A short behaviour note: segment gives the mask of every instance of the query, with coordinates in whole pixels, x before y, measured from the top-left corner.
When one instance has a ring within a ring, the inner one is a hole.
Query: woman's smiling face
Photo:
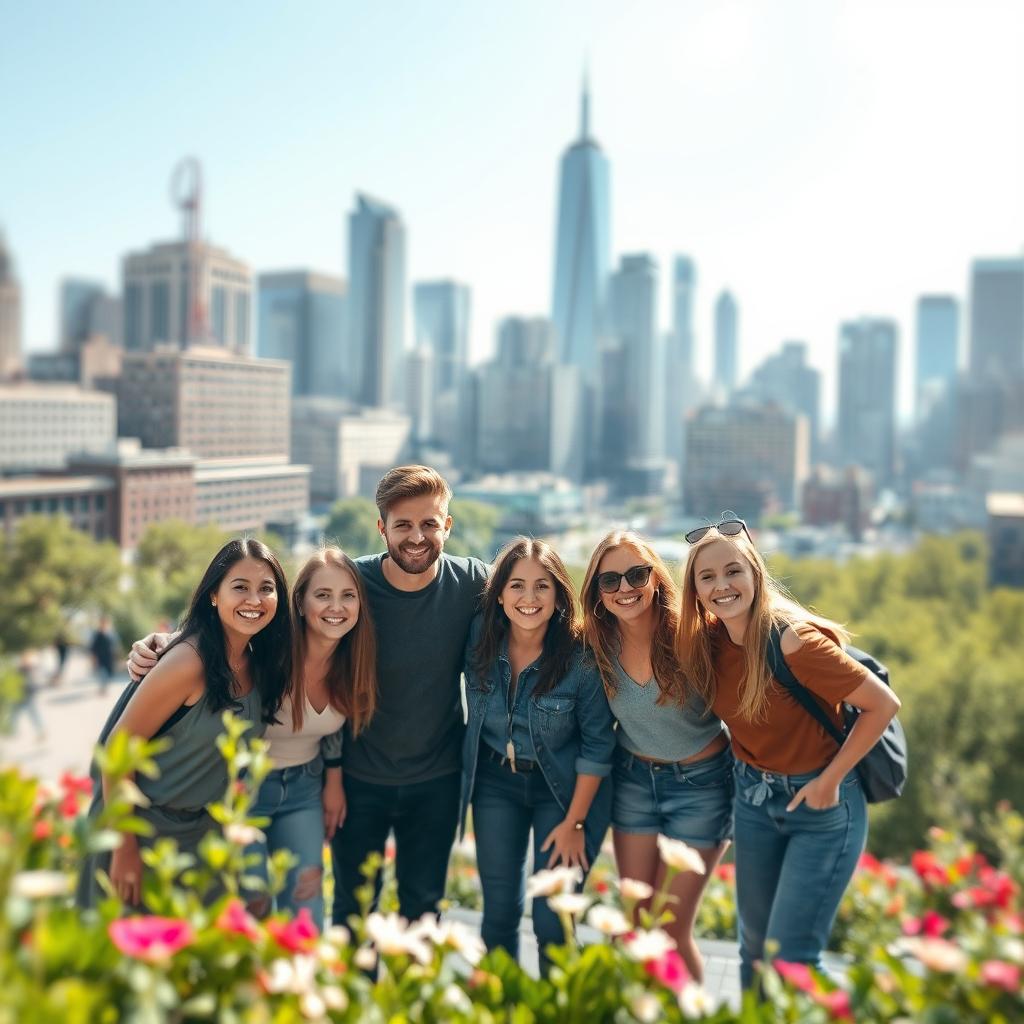
[[[694,560],[693,567],[695,591],[703,606],[721,620],[740,620],[749,615],[755,595],[755,579],[750,563],[734,544],[720,538],[705,545]]]
[[[644,585],[632,588],[625,578],[620,579],[618,589],[612,592],[599,591],[599,598],[606,611],[617,619],[624,621],[635,621],[644,617],[649,611],[653,603],[656,586],[656,580],[652,571]],[[595,580],[603,573],[612,572],[623,574],[633,567],[648,565],[638,552],[625,544],[608,550],[601,558]]]
[[[537,559],[523,558],[516,561],[512,568],[509,578],[498,599],[512,625],[525,630],[546,630],[547,625],[555,611],[556,603],[556,590],[554,580],[551,575]]]

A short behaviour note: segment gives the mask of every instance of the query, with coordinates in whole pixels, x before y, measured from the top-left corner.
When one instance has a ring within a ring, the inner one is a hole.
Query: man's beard
[[[397,566],[404,572],[411,575],[417,575],[429,571],[442,553],[442,544],[425,540],[428,550],[424,555],[414,558],[405,553],[402,549],[404,545],[394,546],[388,543],[388,555]]]

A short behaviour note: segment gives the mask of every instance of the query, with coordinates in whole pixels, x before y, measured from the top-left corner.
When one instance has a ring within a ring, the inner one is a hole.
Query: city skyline
[[[204,235],[262,272],[298,266],[344,275],[345,223],[355,192],[364,189],[394,205],[408,228],[407,312],[413,282],[449,277],[466,282],[473,292],[471,359],[478,363],[492,354],[498,322],[507,315],[550,315],[559,157],[576,133],[584,51],[591,53],[591,129],[612,164],[612,264],[629,252],[651,252],[661,269],[659,328],[669,329],[669,267],[681,252],[693,259],[698,284],[694,315],[698,370],[710,377],[713,300],[730,288],[742,310],[741,378],[791,336],[807,340],[811,363],[823,371],[825,413],[834,408],[838,325],[864,315],[893,319],[909,340],[918,296],[939,291],[967,301],[971,260],[1019,254],[1024,237],[1024,72],[1014,58],[1024,19],[1018,4],[953,4],[930,7],[925,21],[906,3],[874,9],[802,4],[696,3],[623,11],[609,5],[518,6],[513,17],[452,4],[437,57],[415,52],[430,19],[409,4],[387,13],[308,9],[308,22],[286,24],[266,5],[247,6],[240,38],[217,34],[238,19],[216,10],[204,39],[183,36],[186,15],[92,19],[70,4],[59,24],[8,4],[4,19],[19,45],[0,62],[4,118],[20,158],[0,168],[0,218],[22,282],[25,352],[54,349],[59,339],[57,291],[61,278],[84,277],[118,288],[123,255],[178,236],[177,219],[165,192],[170,169],[188,151],[204,159],[207,184]],[[85,75],[72,98],[56,84],[21,89],[42,46],[66,76]],[[914,378],[909,344],[900,354],[901,412],[908,413]],[[184,74],[168,62],[178,38],[190,58]],[[211,86],[225,71],[239,80],[229,99]],[[354,86],[371,83],[371,100],[356,104]],[[288,76],[295,52],[305,53],[303,74]],[[144,43],[161,34],[160,54]]]

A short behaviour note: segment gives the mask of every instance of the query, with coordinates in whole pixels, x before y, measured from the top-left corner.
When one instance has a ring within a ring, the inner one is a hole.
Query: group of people
[[[664,881],[659,834],[696,848],[707,870],[674,875],[671,933],[692,976],[704,974],[692,931],[705,882],[730,842],[734,843],[743,982],[749,984],[770,940],[776,957],[818,966],[835,913],[866,839],[866,801],[854,769],[899,707],[891,691],[843,651],[844,630],[789,600],[773,581],[743,522],[733,517],[694,531],[680,583],[647,541],[631,531],[612,531],[594,549],[579,595],[558,552],[541,540],[517,538],[493,562],[445,555],[451,493],[442,476],[426,466],[402,466],[386,473],[375,494],[386,552],[353,560],[334,547],[316,554],[301,568],[290,595],[277,557],[257,540],[232,540],[211,562],[176,636],[152,635],[135,644],[129,665],[136,678],[111,711],[101,742],[118,732],[171,737],[156,779],[137,780],[150,803],[137,812],[190,851],[213,824],[205,805],[221,797],[227,777],[214,742],[224,708],[234,708],[266,735],[275,767],[261,786],[253,812],[268,819],[264,850],[289,849],[297,860],[277,903],[323,920],[322,845],[330,841],[335,876],[333,921],[356,913],[362,863],[394,833],[399,912],[410,920],[438,910],[454,838],[471,810],[483,899],[483,940],[516,956],[527,866],[575,868],[583,881],[610,825],[619,874],[658,890]],[[144,874],[138,845],[154,839],[125,835],[119,848],[83,868],[78,898],[86,905],[96,899],[101,867],[124,902],[139,903]],[[840,729],[843,701],[862,711],[840,747],[772,678],[766,650],[772,630],[781,630],[784,660]],[[561,924],[542,898],[534,900],[533,923],[545,972],[547,945],[563,940]],[[96,808],[102,804],[106,782],[96,770]]]

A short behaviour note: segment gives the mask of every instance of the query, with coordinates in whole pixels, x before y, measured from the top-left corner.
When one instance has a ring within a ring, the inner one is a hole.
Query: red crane
[[[187,301],[188,317],[186,344],[206,344],[209,340],[209,328],[202,286],[204,253],[200,235],[201,221],[202,175],[199,159],[190,156],[181,160],[173,171],[170,184],[170,193],[172,201],[182,212],[183,237],[186,247],[188,272],[187,277],[188,297]]]

